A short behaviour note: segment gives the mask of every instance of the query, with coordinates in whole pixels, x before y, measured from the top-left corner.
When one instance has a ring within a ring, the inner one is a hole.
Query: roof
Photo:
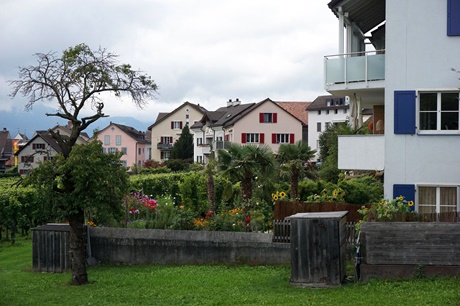
[[[144,143],[142,144],[150,143],[150,140],[146,137],[146,133],[139,131],[132,127],[110,122],[112,123],[108,126],[113,125],[115,125],[129,136],[134,139],[139,143]]]
[[[333,0],[328,3],[328,7],[333,11],[336,16],[339,16],[337,11],[339,7],[342,7],[342,11],[347,14],[348,14],[347,19],[351,22],[356,24],[361,30],[365,34],[386,20],[385,11],[386,9],[385,4],[386,0]]]
[[[1,132],[0,130],[0,156],[8,154],[11,154],[12,150],[12,145],[10,137],[9,131],[5,129],[4,128]]]
[[[198,104],[194,104],[190,102],[186,101],[178,107],[171,112],[167,113],[159,113],[156,121],[146,129],[150,130],[156,125],[165,120],[172,115],[177,111],[183,107],[187,105],[191,107],[204,114],[207,110],[203,107]]]
[[[281,107],[284,109],[303,123],[304,125],[308,125],[308,114],[307,107],[313,102],[278,102],[278,101],[274,103],[276,103]]]
[[[308,111],[316,110],[331,109],[345,109],[349,108],[349,106],[345,101],[345,97],[336,96],[328,95],[324,95],[322,96],[318,96],[307,108]],[[331,106],[328,106],[328,101],[332,101]]]
[[[46,144],[47,144],[52,148],[58,153],[61,153],[62,151],[57,141],[53,138],[49,132],[49,131],[44,130],[40,130],[35,132],[34,137],[27,142],[27,144],[20,148],[15,154],[15,155],[19,155],[22,150],[23,150],[29,146],[35,139],[40,138],[44,140]],[[63,136],[64,139],[67,136]]]
[[[241,104],[238,102],[229,104],[225,107],[221,107],[214,111],[206,111],[201,120],[193,124],[190,128],[198,128],[202,127],[207,123],[210,127],[217,126],[227,126],[233,123],[239,119],[246,111],[255,105],[255,103]]]

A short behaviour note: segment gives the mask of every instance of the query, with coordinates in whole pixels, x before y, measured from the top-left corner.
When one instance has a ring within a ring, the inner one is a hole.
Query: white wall
[[[458,89],[460,85],[459,75],[451,71],[451,68],[460,68],[459,52],[460,48],[460,37],[447,37],[447,1],[417,0],[386,0],[386,62],[385,119],[385,196],[391,199],[393,184],[441,183],[450,184],[460,184],[460,159],[458,158],[460,150],[460,138],[456,136],[438,136],[394,135],[394,90]]]

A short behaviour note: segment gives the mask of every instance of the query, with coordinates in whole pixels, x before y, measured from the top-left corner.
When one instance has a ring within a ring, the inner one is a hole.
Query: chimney
[[[236,106],[241,104],[241,102],[237,97],[235,101],[233,104],[233,106]]]
[[[230,100],[227,102],[227,107],[229,107],[233,106],[233,104],[232,99],[228,99]]]

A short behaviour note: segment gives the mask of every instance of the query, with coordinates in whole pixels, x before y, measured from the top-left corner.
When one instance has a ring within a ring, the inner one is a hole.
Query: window
[[[105,135],[104,138],[104,145],[110,145],[110,135]]]
[[[45,155],[43,159],[45,161],[50,161],[54,158],[51,156],[47,156]]]
[[[197,137],[197,143],[198,147],[200,144],[201,146],[203,142],[203,138],[199,137],[198,139]]]
[[[122,147],[121,150],[122,153],[126,155],[127,153],[127,148],[126,147]]]
[[[34,150],[41,150],[39,149],[44,150],[45,148],[45,144],[43,143],[36,143],[32,145]]]
[[[121,146],[122,142],[122,138],[121,135],[116,135],[115,138],[115,145],[120,146]]]
[[[294,141],[294,134],[283,133],[281,134],[272,134],[272,143],[285,144],[293,143]]]
[[[142,149],[140,148],[138,148],[138,155],[141,155],[142,153]]]
[[[419,128],[420,132],[427,131],[435,131],[438,133],[450,133],[459,131],[459,92],[421,92],[419,95]]]
[[[174,141],[173,140],[171,136],[162,136],[161,139],[161,143],[164,144],[170,144]]]
[[[259,122],[262,123],[277,123],[277,113],[259,113]]]
[[[458,211],[458,190],[457,186],[418,186],[418,209],[419,213],[440,213]]]
[[[329,110],[326,110],[326,115],[330,114],[329,113]]]
[[[182,129],[182,121],[171,121],[171,129],[178,130],[178,129]]]
[[[123,167],[127,167],[127,161],[123,160],[121,160],[121,163]]]
[[[196,162],[199,163],[203,163],[203,156],[197,156],[197,158]]]
[[[318,115],[321,115],[321,110],[318,110]]]
[[[264,134],[262,133],[242,133],[242,138],[241,136],[242,142],[243,143],[264,143]]]
[[[170,151],[161,151],[161,160],[168,160],[170,157]]]
[[[109,147],[108,150],[109,155],[111,153],[116,153],[117,152],[117,148],[113,147]]]
[[[34,162],[34,156],[21,156],[21,162],[24,163],[30,163]]]
[[[317,122],[317,132],[321,132],[321,122]]]
[[[338,114],[338,109],[333,110],[335,111],[335,114]]]
[[[343,114],[347,114],[347,109],[343,109]]]

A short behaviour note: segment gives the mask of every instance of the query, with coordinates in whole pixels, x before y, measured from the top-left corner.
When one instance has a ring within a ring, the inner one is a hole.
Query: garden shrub
[[[376,203],[383,198],[383,184],[370,175],[366,175],[361,177],[352,178],[340,181],[338,185],[345,193],[345,202],[355,204],[365,204]]]
[[[197,215],[204,215],[208,210],[207,198],[206,181],[206,177],[197,172],[190,172],[183,176],[181,183],[179,181],[179,187],[181,202],[185,209],[188,209],[197,213]]]

